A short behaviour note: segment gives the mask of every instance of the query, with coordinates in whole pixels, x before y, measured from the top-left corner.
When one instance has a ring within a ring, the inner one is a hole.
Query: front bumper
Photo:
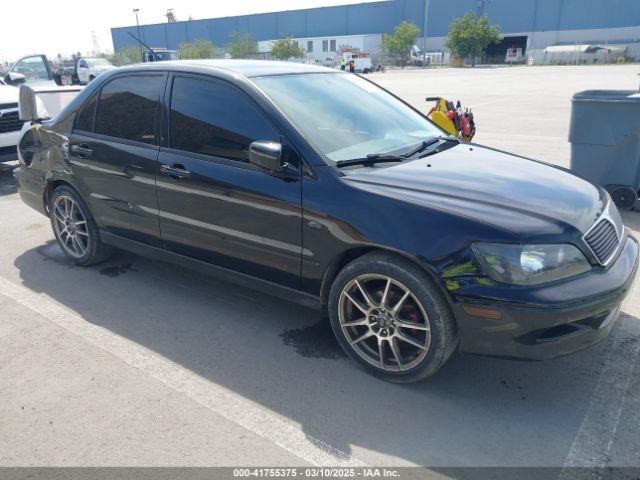
[[[478,288],[476,292],[469,291],[455,295],[453,308],[461,334],[460,348],[463,352],[476,354],[532,360],[542,360],[569,354],[594,344],[605,338],[612,330],[618,317],[621,303],[630,290],[638,267],[638,241],[627,235],[624,246],[615,262],[606,269],[595,270],[587,274],[559,283],[531,289],[503,288]],[[500,312],[491,319],[483,315],[490,312]]]
[[[18,159],[17,150],[17,144],[19,140],[21,131],[14,131],[0,134],[0,162],[14,161]]]

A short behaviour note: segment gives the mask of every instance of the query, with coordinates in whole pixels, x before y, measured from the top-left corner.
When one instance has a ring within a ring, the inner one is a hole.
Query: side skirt
[[[204,274],[244,287],[258,291],[317,310],[321,309],[321,298],[261,279],[211,264],[159,248],[148,245],[100,230],[100,237],[104,243],[145,257],[186,267]]]

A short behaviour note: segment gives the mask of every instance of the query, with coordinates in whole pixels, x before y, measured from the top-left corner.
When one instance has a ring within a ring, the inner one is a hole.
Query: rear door
[[[155,186],[159,146],[157,141],[160,101],[166,82],[166,75],[159,73],[116,76],[85,102],[76,119],[75,127],[70,140],[69,154],[74,174],[84,190],[84,196],[99,226],[110,233],[155,246],[161,246]]]
[[[260,140],[280,142],[284,140],[259,107],[247,94],[228,82],[207,77],[176,75],[169,82],[172,92],[165,101],[168,111],[168,143],[161,150],[159,158],[161,172],[158,177],[157,190],[162,236],[165,247],[172,251],[280,284],[296,288],[299,284],[302,246],[301,229],[301,185],[299,173],[286,177],[273,174],[248,163],[248,149],[251,142]],[[299,166],[298,158],[292,149],[284,146],[289,163]]]

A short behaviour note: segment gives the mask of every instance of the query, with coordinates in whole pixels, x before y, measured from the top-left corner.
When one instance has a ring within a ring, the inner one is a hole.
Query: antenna
[[[141,40],[130,32],[127,32],[130,36],[136,40],[139,44],[143,46],[149,51],[153,54],[153,56],[157,58],[157,55],[155,51]],[[144,57],[142,60],[144,61]]]

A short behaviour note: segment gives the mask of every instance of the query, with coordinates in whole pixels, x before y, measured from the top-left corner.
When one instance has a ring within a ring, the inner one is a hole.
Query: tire
[[[607,185],[605,188],[609,193],[612,199],[618,208],[622,210],[628,210],[634,207],[638,199],[638,191],[631,187],[627,186]]]
[[[111,253],[111,249],[101,241],[98,229],[92,216],[86,204],[78,193],[66,184],[58,187],[52,192],[49,202],[50,218],[54,234],[64,254],[78,266],[87,266],[99,263],[107,259]]]
[[[458,330],[452,313],[444,297],[425,272],[407,259],[386,253],[372,253],[356,259],[341,270],[333,282],[329,295],[328,306],[332,328],[343,350],[365,370],[384,380],[399,383],[409,383],[418,381],[434,375],[450,357],[458,343]],[[386,302],[382,302],[386,290]],[[414,343],[406,342],[407,338]]]

